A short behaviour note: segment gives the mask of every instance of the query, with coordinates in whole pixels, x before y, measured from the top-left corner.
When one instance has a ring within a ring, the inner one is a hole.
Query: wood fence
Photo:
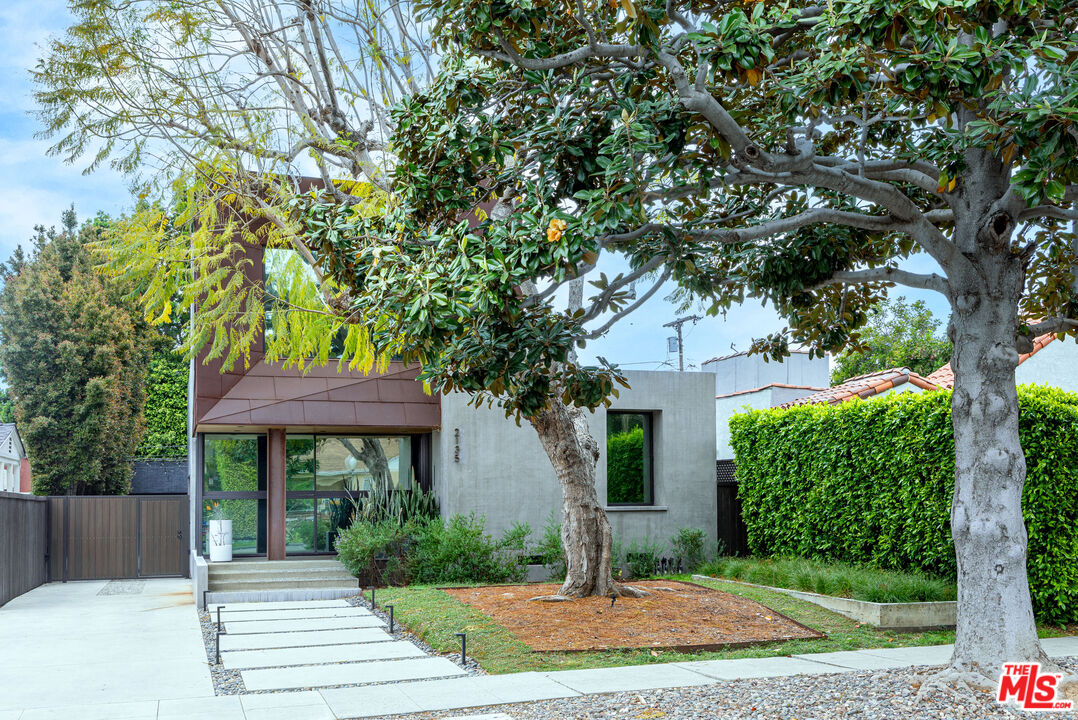
[[[12,599],[46,582],[47,578],[48,529],[48,505],[45,498],[15,493],[0,493],[0,607]]]
[[[161,495],[157,496],[54,496],[49,498],[50,516],[49,546],[50,552],[49,576],[52,581],[187,576],[187,546],[184,538],[188,521],[187,495]]]

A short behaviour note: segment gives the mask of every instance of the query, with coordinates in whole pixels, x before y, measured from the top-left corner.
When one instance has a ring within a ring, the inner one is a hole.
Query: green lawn
[[[701,574],[727,579],[881,603],[945,601],[956,599],[956,585],[952,582],[923,573],[909,571],[897,572],[865,566],[833,562],[827,563],[799,558],[719,557],[700,570]]]
[[[779,593],[718,581],[698,583],[752,599],[803,624],[826,633],[827,638],[785,642],[753,647],[691,654],[648,650],[602,651],[576,653],[535,653],[489,617],[433,586],[379,589],[377,593],[378,604],[393,603],[397,620],[437,650],[443,652],[459,652],[459,641],[454,634],[463,631],[468,633],[468,654],[487,671],[494,674],[529,671],[544,671],[617,666],[694,660],[780,656],[794,654],[868,648],[942,644],[954,642],[954,631],[915,633],[880,632],[814,605]],[[1059,636],[1076,630],[1055,626],[1041,628],[1042,637]],[[687,575],[671,575],[667,579],[690,580]]]

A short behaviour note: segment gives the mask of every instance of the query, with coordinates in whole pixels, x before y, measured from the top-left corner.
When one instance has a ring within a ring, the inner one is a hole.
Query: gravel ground
[[[199,616],[209,667],[216,695],[256,694],[305,690],[315,688],[301,688],[286,690],[247,691],[240,673],[236,670],[229,670],[215,664],[216,616],[201,610]],[[437,651],[397,623],[394,639],[411,642],[430,656],[444,657],[465,670],[471,675],[482,675],[487,673],[470,659],[466,666],[461,666],[459,653],[445,654]],[[370,609],[366,599],[359,595],[343,599],[355,606]],[[388,612],[376,607],[373,613],[388,624]],[[353,687],[357,685],[339,685],[330,687]],[[405,680],[394,682],[406,683],[415,681]],[[392,682],[374,684],[396,684]]]
[[[989,720],[1030,716],[999,705],[989,694],[971,691],[919,700],[913,684],[916,676],[933,672],[928,668],[878,672],[847,673],[839,675],[804,676],[719,682],[714,685],[678,689],[596,695],[579,698],[395,716],[401,720],[437,719],[486,713],[505,713],[515,720],[593,720],[613,718],[687,720],[832,720],[849,718],[856,720]],[[1047,717],[1077,717],[1078,713],[1050,713]],[[1063,662],[1072,673],[1078,671],[1078,662]]]

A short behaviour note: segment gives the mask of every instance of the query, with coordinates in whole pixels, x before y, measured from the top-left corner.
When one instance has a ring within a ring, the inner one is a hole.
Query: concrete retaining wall
[[[705,580],[718,581],[759,588],[781,593],[816,604],[829,610],[880,629],[904,632],[911,632],[942,628],[953,629],[956,624],[957,603],[953,601],[903,603],[880,603],[823,595],[790,589],[773,587],[700,575],[693,575],[693,580]]]

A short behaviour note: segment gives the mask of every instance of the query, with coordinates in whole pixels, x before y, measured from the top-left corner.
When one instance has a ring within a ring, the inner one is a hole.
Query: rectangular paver
[[[394,639],[383,629],[378,627],[364,628],[285,632],[221,635],[220,639],[222,651],[268,649],[340,644],[348,644],[374,642],[385,642]]]
[[[361,718],[419,712],[421,708],[401,691],[401,685],[383,685],[379,686],[322,690],[321,695],[337,718]]]
[[[749,658],[726,660],[696,661],[676,664],[685,669],[712,678],[724,680],[789,676],[804,674],[825,674],[849,671],[847,669],[799,658],[783,657]]]
[[[287,620],[260,620],[245,622],[224,621],[225,629],[228,634],[238,634],[338,629],[380,627],[384,625],[383,621],[372,615],[357,615],[344,617],[295,619]]]
[[[247,690],[270,690],[356,684],[428,679],[466,674],[459,666],[443,658],[417,658],[391,661],[291,667],[242,671],[241,675]]]
[[[655,664],[649,665],[564,671],[545,673],[546,677],[573,690],[586,694],[665,688],[710,684],[714,680],[675,664]]]
[[[425,653],[412,643],[400,641],[391,642],[285,648],[266,650],[234,651],[222,653],[222,663],[226,669],[249,669],[287,666],[397,659],[413,657],[425,657]]]
[[[230,612],[224,609],[221,614],[223,622],[271,620],[280,620],[310,618],[368,616],[372,615],[370,610],[358,607],[336,608],[329,607],[323,608],[286,609],[276,610],[242,611]]]
[[[335,716],[326,703],[320,701],[317,705],[265,708],[246,711],[246,720],[335,720]]]

